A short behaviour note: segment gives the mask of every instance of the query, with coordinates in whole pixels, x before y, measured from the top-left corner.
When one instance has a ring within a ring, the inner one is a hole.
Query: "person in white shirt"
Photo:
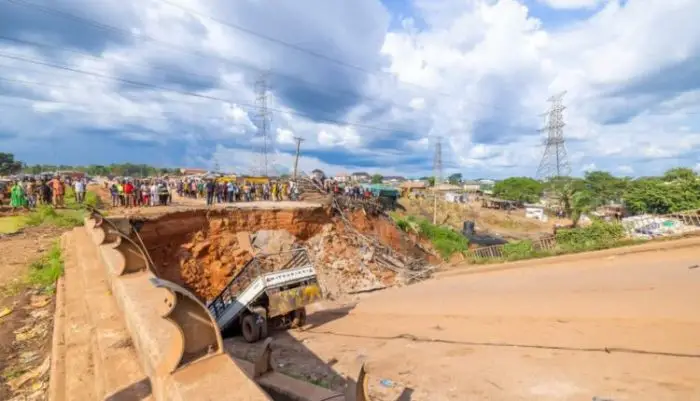
[[[85,192],[84,187],[85,187],[83,182],[79,179],[74,182],[74,187],[76,202],[79,203],[83,203],[84,199]]]
[[[155,181],[153,181],[151,186],[150,187],[150,196],[151,206],[156,206],[158,201],[158,187]]]

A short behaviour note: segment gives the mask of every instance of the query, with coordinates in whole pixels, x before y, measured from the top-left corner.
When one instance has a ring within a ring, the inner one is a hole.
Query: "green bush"
[[[590,226],[559,230],[556,235],[557,246],[565,251],[572,252],[602,249],[613,247],[624,238],[625,233],[622,225],[602,222],[597,221],[592,223]]]
[[[68,210],[59,212],[50,206],[42,205],[28,215],[26,219],[26,225],[31,226],[38,226],[44,224],[50,224],[59,227],[64,227],[68,228],[77,226],[82,224],[82,212],[78,211],[72,211]]]
[[[507,260],[515,260],[526,259],[534,256],[535,252],[532,240],[522,240],[508,243],[503,245],[503,258]]]
[[[405,232],[413,232],[422,236],[430,240],[432,245],[442,258],[447,259],[455,253],[465,253],[468,249],[468,239],[461,234],[449,228],[432,224],[428,220],[409,216],[403,217],[393,212],[390,216],[398,227]]]
[[[29,284],[41,287],[41,288],[51,290],[54,288],[54,284],[63,273],[64,267],[60,246],[58,243],[54,243],[50,250],[38,260],[31,264],[28,275],[28,280]]]
[[[444,259],[447,259],[455,253],[465,253],[468,249],[469,240],[461,234],[449,228],[435,225],[423,219],[424,220],[417,220],[418,227],[420,228],[420,233],[429,239],[433,246]]]

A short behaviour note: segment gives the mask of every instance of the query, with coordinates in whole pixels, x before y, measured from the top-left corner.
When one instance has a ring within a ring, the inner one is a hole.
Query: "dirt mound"
[[[388,219],[365,215],[362,211],[350,213],[347,221],[327,211],[287,210],[283,211],[265,210],[178,213],[177,219],[171,215],[145,222],[141,232],[145,243],[162,277],[185,286],[203,300],[212,300],[253,258],[253,253],[270,254],[286,252],[279,256],[255,258],[255,267],[245,269],[244,275],[254,275],[280,268],[291,259],[290,249],[301,246],[307,249],[327,295],[333,297],[352,292],[394,285],[397,279],[397,269],[388,269],[375,254],[380,254],[368,239],[395,252],[414,258],[427,258],[425,254]],[[250,233],[250,242],[242,244],[240,235],[244,231]]]

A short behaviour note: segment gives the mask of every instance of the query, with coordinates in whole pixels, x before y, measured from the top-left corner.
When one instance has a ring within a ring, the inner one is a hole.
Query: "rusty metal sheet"
[[[315,302],[321,299],[322,293],[319,284],[315,282],[309,284],[282,291],[268,291],[269,306],[268,311],[269,317],[281,316]]]

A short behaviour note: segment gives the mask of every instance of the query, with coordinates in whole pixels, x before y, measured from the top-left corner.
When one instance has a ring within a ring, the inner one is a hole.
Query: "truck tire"
[[[249,343],[253,343],[259,340],[261,332],[260,327],[256,321],[258,316],[253,314],[247,314],[242,320],[241,324],[241,328],[242,334],[245,340]]]
[[[299,328],[305,325],[306,323],[306,312],[305,308],[298,308],[300,309],[296,309],[293,313],[292,328]]]

